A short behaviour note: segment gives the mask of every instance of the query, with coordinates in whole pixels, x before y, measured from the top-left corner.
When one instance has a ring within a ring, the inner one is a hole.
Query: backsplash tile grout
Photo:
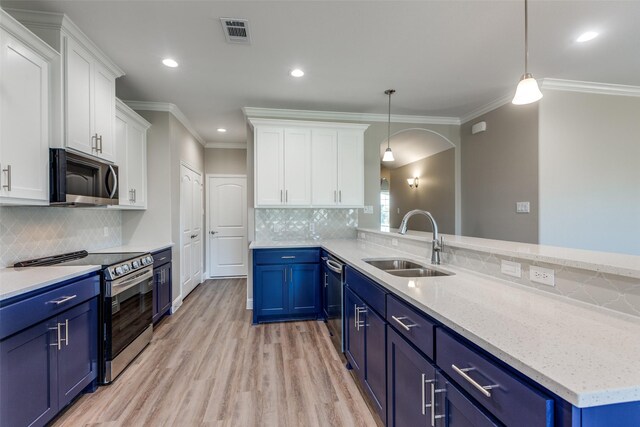
[[[335,238],[355,238],[358,224],[358,214],[357,209],[262,209],[255,209],[255,240],[260,241],[313,240]]]

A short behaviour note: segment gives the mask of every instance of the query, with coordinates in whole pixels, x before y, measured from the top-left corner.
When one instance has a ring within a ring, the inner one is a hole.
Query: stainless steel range
[[[90,254],[84,251],[16,263],[14,267],[26,267],[56,265],[101,265],[100,323],[99,327],[100,337],[100,374],[99,379],[102,384],[107,384],[113,381],[146,346],[151,340],[153,329],[152,325],[153,303],[152,299],[153,281],[153,257],[148,253],[96,253]]]

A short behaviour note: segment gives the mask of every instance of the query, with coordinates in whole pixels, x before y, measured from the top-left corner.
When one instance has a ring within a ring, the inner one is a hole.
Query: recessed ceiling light
[[[600,33],[593,31],[587,31],[579,36],[576,40],[578,42],[583,43],[581,42],[586,42],[592,40],[597,37]]]
[[[226,133],[227,131],[227,129],[223,128],[218,128],[217,131],[221,133]]]
[[[166,66],[172,68],[178,67],[179,64],[174,60],[170,58],[166,58],[161,62]]]
[[[305,74],[303,70],[299,69],[295,68],[297,69],[293,69],[290,73],[291,76],[296,77],[301,77]]]

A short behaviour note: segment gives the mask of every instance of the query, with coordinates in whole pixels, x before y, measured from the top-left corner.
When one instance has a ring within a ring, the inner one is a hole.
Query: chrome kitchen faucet
[[[428,211],[415,209],[408,212],[403,218],[400,227],[399,234],[405,235],[407,231],[408,220],[415,215],[422,215],[428,218],[431,223],[433,233],[432,246],[431,263],[437,265],[441,264],[440,253],[442,250],[444,245],[443,241],[439,238],[438,231],[438,227],[436,222],[433,216]]]

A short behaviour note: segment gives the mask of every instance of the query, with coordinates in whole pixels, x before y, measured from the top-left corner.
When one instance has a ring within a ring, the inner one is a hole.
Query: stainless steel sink
[[[389,258],[391,259],[380,259],[364,260],[369,264],[375,267],[385,271],[394,270],[401,270],[421,268],[427,268],[423,265],[404,259]]]
[[[367,263],[392,275],[403,277],[427,277],[450,276],[454,274],[448,272],[434,269],[412,261],[400,258],[389,258],[387,259],[375,259],[363,260]]]
[[[449,276],[453,274],[445,272],[428,268],[412,268],[414,269],[394,270],[386,270],[386,272],[390,274],[395,276],[406,277],[428,277]]]

